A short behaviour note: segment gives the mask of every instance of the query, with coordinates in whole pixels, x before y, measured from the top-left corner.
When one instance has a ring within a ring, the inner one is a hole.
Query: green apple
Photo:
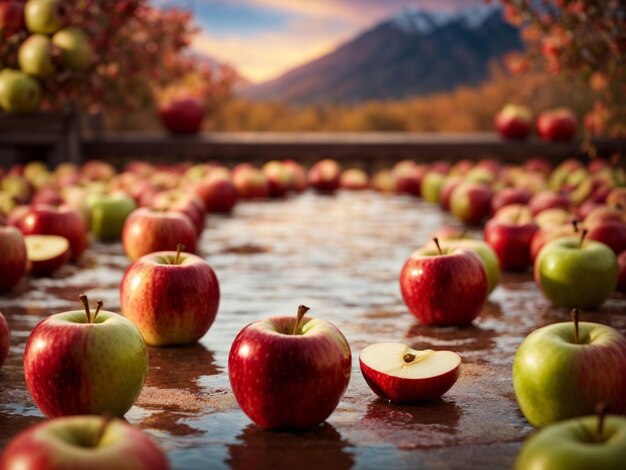
[[[423,177],[421,185],[421,194],[424,200],[428,202],[435,203],[439,203],[440,197],[441,188],[447,176],[439,172],[430,171]]]
[[[61,28],[65,19],[65,9],[60,0],[29,0],[26,4],[24,10],[24,17],[27,28],[31,33],[53,34]]]
[[[41,34],[33,34],[24,41],[20,47],[18,53],[18,60],[21,70],[27,74],[35,77],[44,79],[53,75],[55,71],[52,59],[52,49],[49,37]]]
[[[483,240],[471,239],[452,239],[441,241],[441,245],[446,249],[467,248],[475,252],[480,258],[484,264],[487,277],[488,293],[489,295],[499,283],[501,272],[499,261],[497,255],[491,246]],[[435,248],[434,242],[429,244],[429,248]]]
[[[619,270],[615,254],[608,246],[600,242],[584,240],[584,232],[582,238],[570,237],[561,238],[548,243],[540,250],[535,263],[535,279],[547,299],[557,306],[564,307],[593,309],[602,304],[614,291],[618,280]]]
[[[602,324],[575,321],[548,325],[535,331],[525,338],[516,353],[513,365],[513,383],[516,397],[523,414],[532,425],[540,427],[565,419],[592,414],[597,403],[605,402],[612,413],[626,413],[626,338],[618,331]]]
[[[0,71],[0,107],[9,113],[22,114],[34,112],[38,109],[41,97],[41,86],[37,80],[22,72],[12,69],[7,68]]]
[[[110,241],[121,240],[122,229],[127,218],[137,207],[133,198],[124,194],[113,194],[111,195],[102,195],[92,198],[90,202],[90,209],[91,233],[101,240],[106,241]]]
[[[524,445],[517,459],[515,466],[516,470],[620,470],[624,468],[626,463],[626,418],[622,416],[607,416],[600,428],[598,417],[590,416],[567,420],[547,427],[528,439]]]
[[[84,31],[76,27],[69,27],[59,30],[52,38],[52,43],[61,50],[61,57],[63,65],[67,68],[74,71],[83,71],[90,65],[92,57],[92,50],[87,36]]]

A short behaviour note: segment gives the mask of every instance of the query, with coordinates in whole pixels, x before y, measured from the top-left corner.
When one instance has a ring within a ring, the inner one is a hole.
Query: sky
[[[414,7],[432,10],[454,10],[480,4],[482,0],[179,0],[155,0],[155,2],[191,8],[202,31],[195,39],[192,47],[198,51],[233,67],[244,77],[253,82],[260,82],[277,77],[285,71],[330,52],[342,43],[352,38],[369,27],[407,8]]]

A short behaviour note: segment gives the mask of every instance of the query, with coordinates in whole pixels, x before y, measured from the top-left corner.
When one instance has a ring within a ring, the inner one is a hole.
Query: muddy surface
[[[240,204],[232,217],[211,216],[200,243],[202,254],[216,270],[223,292],[217,320],[200,343],[189,347],[150,349],[150,374],[139,400],[126,416],[129,422],[146,430],[166,451],[174,468],[290,469],[323,468],[510,468],[523,441],[533,431],[520,414],[513,393],[511,371],[513,356],[522,339],[535,328],[569,318],[568,311],[553,308],[543,299],[529,274],[505,275],[479,318],[470,329],[420,327],[402,303],[397,278],[405,258],[448,219],[437,208],[409,198],[368,193],[342,194],[332,197],[306,194],[283,201]],[[226,371],[228,351],[237,332],[252,321],[269,316],[294,313],[300,303],[312,307],[311,316],[321,316],[334,322],[348,338],[353,354],[353,375],[345,396],[327,422],[313,431],[296,434],[260,431],[238,407],[231,392]],[[21,357],[30,331],[45,316],[77,307],[77,296],[82,292],[104,300],[106,310],[119,311],[118,286],[128,262],[120,244],[92,244],[78,266],[66,266],[51,279],[25,279],[12,294],[0,297],[0,306],[13,330],[10,357],[0,372],[0,448],[18,432],[43,419],[25,387]],[[431,403],[415,406],[394,406],[376,398],[367,386],[358,368],[358,354],[367,344],[384,341],[401,341],[415,348],[451,349],[464,358],[460,380],[443,398]],[[615,298],[606,303],[600,311],[583,313],[582,319],[606,323],[626,333],[626,300]]]

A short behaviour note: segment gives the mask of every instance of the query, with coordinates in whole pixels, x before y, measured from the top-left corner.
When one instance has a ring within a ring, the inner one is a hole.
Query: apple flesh
[[[359,359],[360,368],[365,379],[372,391],[382,398],[395,403],[410,403],[430,400],[440,397],[452,387],[459,377],[461,360],[460,356],[450,351],[414,350],[403,344],[397,343],[378,343],[366,347],[361,353]]]
[[[147,348],[138,330],[130,321],[118,314],[100,310],[100,303],[96,311],[85,306],[85,311],[69,311],[49,316],[36,326],[29,337],[24,354],[24,371],[27,387],[35,403],[48,418],[81,414],[108,414],[121,417],[130,409],[142,390],[148,371],[148,359]]]
[[[96,470],[106,468],[144,470],[167,470],[169,465],[166,457],[144,432],[119,419],[108,420],[99,416],[74,416],[50,420],[26,429],[11,440],[0,457],[0,469],[39,469],[58,470],[71,468]]]
[[[52,235],[28,235],[24,237],[27,254],[29,273],[39,276],[46,276],[50,275],[62,267],[69,258],[69,243],[67,239],[63,237]]]
[[[255,322],[247,326],[238,334],[231,347],[228,362],[229,379],[237,402],[249,418],[263,429],[284,429],[303,430],[310,429],[322,423],[333,412],[347,388],[351,372],[351,351],[346,339],[336,326],[326,320],[315,318],[301,318],[308,308],[300,306],[297,317],[274,317]]]

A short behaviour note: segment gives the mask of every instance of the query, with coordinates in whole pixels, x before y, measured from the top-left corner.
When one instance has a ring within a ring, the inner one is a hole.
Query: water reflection
[[[236,470],[254,470],[307,469],[350,469],[354,463],[353,455],[347,450],[352,446],[332,425],[325,423],[310,431],[302,433],[291,433],[263,431],[255,425],[249,425],[237,436],[238,442],[228,446],[229,454],[226,464]]]
[[[199,392],[202,388],[199,383],[199,377],[218,374],[221,370],[215,363],[214,353],[200,343],[195,343],[187,346],[169,347],[149,347],[149,371],[146,384],[148,386],[162,388],[181,388],[193,392]]]
[[[426,349],[442,349],[449,348],[455,352],[472,351],[485,351],[493,349],[496,344],[495,340],[499,333],[494,329],[473,325],[464,328],[448,327],[435,328],[417,324],[413,324],[404,336],[410,340],[409,345],[411,348],[419,350]]]

